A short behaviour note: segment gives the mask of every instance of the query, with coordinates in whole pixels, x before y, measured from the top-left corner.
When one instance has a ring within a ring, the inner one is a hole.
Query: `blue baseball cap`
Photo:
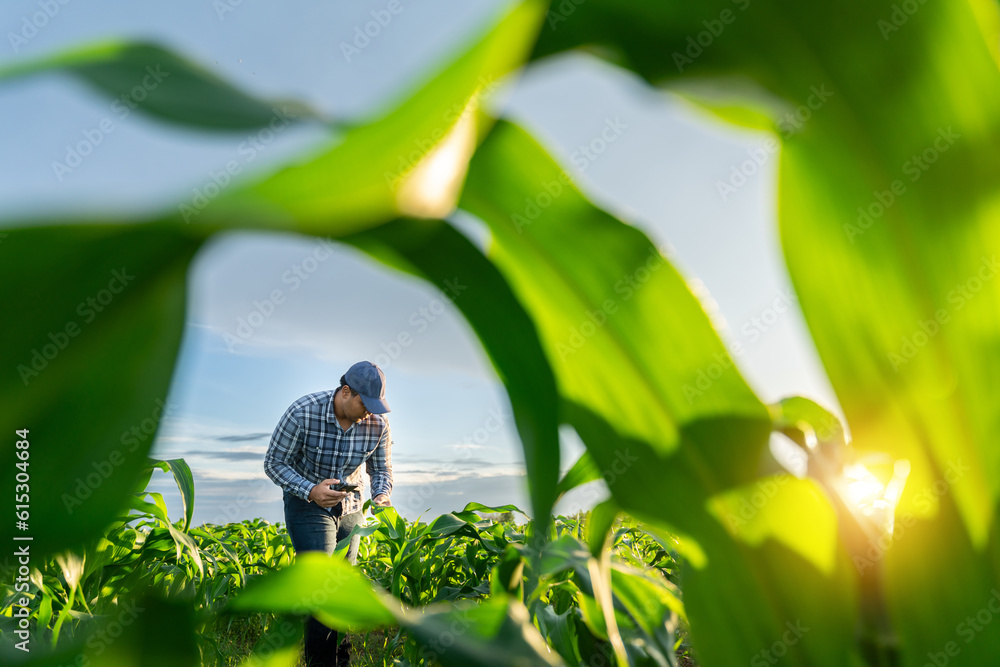
[[[383,414],[391,411],[385,399],[385,377],[383,372],[377,365],[367,361],[361,361],[351,366],[345,374],[346,383],[352,390],[361,395],[362,401],[368,411],[375,414]]]

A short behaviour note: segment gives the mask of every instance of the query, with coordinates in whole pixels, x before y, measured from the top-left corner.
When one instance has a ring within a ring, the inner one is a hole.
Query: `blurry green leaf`
[[[955,639],[958,625],[984,608],[984,593],[1000,585],[995,556],[1000,472],[995,385],[1000,359],[1000,284],[996,281],[998,240],[996,179],[1000,141],[997,65],[990,53],[997,36],[984,43],[968,3],[923,6],[892,39],[893,49],[886,50],[879,33],[852,38],[852,48],[869,55],[870,77],[852,77],[840,70],[830,73],[830,87],[842,94],[812,122],[812,132],[786,140],[781,163],[779,206],[784,253],[810,329],[848,421],[854,448],[864,452],[883,452],[909,463],[911,472],[896,512],[898,531],[890,545],[875,546],[857,567],[863,572],[878,567],[904,662],[920,663]],[[952,664],[979,665],[1000,653],[1000,634],[980,633]],[[906,73],[887,95],[881,81],[900,66]],[[940,602],[932,606],[914,603],[915,592]],[[881,2],[877,10],[887,18],[893,10]],[[829,44],[824,58],[836,58],[838,50]]]
[[[833,460],[843,460],[847,442],[843,427],[836,415],[813,401],[798,395],[783,400],[770,407],[775,430],[785,434],[803,449],[807,450],[813,447],[818,447],[823,455]]]
[[[147,464],[140,472],[135,481],[134,490],[134,494],[144,497],[145,491],[148,487],[155,468],[154,459],[148,457]]]
[[[798,60],[784,63],[780,70],[773,66],[778,58],[791,53],[805,56],[803,47],[841,42],[848,17],[829,15],[818,21],[819,12],[810,6],[798,6],[782,0],[710,0],[700,3],[651,3],[640,0],[589,0],[584,7],[552,6],[547,16],[548,29],[541,31],[532,59],[583,46],[636,73],[656,85],[677,80],[683,95],[709,103],[710,110],[725,108],[733,119],[751,120],[747,125],[760,126],[746,111],[769,115],[781,104],[781,94],[802,83],[799,75],[815,63]],[[850,17],[850,22],[865,26],[869,32],[879,38],[877,9],[858,3],[856,15]],[[796,21],[815,21],[813,42],[803,42]],[[736,93],[742,96],[742,105],[730,100],[720,105],[719,92],[731,97]],[[777,32],[783,38],[762,42],[760,36]],[[709,88],[720,76],[726,85]]]
[[[470,241],[448,224],[440,221],[398,220],[366,232],[343,239],[390,266],[427,279],[444,292],[469,322],[482,343],[501,380],[505,382],[524,452],[535,522],[547,522],[554,502],[559,465],[556,392],[552,372],[539,344],[535,327],[498,271]]]
[[[109,631],[96,636],[105,638],[106,642],[92,640],[87,642],[89,650],[84,653],[90,658],[90,665],[104,665],[117,667],[136,666],[165,667],[172,665],[199,663],[201,656],[195,641],[195,612],[190,602],[178,600],[163,600],[147,597],[135,603],[125,601],[118,615],[109,615],[105,620]],[[126,627],[120,639],[113,639],[112,634],[121,630],[121,625]],[[101,646],[106,646],[106,651],[100,652]]]
[[[744,660],[780,638],[790,617],[826,628],[789,647],[789,664],[827,664],[854,628],[849,564],[841,554],[811,547],[806,543],[822,532],[824,545],[836,544],[836,523],[816,522],[813,533],[783,534],[792,544],[767,541],[752,551],[707,510],[711,498],[754,481],[771,426],[770,415],[741,378],[703,311],[683,280],[642,233],[589,204],[573,186],[570,178],[521,130],[500,122],[473,159],[461,205],[487,223],[494,237],[490,254],[537,325],[564,402],[562,419],[572,424],[597,462],[618,505],[639,518],[676,529],[695,542],[708,560],[686,571],[685,593],[695,638],[704,633],[702,658],[704,665],[725,665]],[[829,504],[822,496],[795,508],[795,525],[829,513]],[[818,606],[798,595],[806,587],[826,602]],[[542,193],[548,205],[529,207]],[[765,515],[778,510],[776,505],[757,509]]]
[[[609,471],[608,485],[623,508],[654,511],[669,521],[699,520],[686,509],[707,495],[708,474],[715,489],[752,477],[770,425],[767,412],[739,375],[701,307],[685,283],[642,233],[592,205],[576,190],[567,174],[529,137],[511,124],[499,123],[473,160],[461,205],[487,222],[494,241],[489,254],[535,321],[566,406],[561,417],[573,424],[599,466]],[[593,419],[613,424],[618,437],[612,440],[596,438]],[[718,365],[725,369],[707,390],[697,378]],[[536,212],[524,204],[544,193],[552,203]],[[699,434],[712,445],[698,446]]]
[[[0,538],[9,543],[14,534],[33,536],[32,553],[36,557],[85,542],[107,527],[124,507],[138,473],[144,468],[154,432],[164,414],[167,392],[184,322],[186,269],[201,240],[158,226],[137,227],[39,227],[9,231],[0,249],[0,289],[9,314],[0,325],[6,364],[0,380],[3,431],[11,436],[0,442],[0,456],[13,463],[0,470],[0,490],[14,498],[16,430],[28,429],[31,516],[26,530],[17,530],[13,520],[0,527]]]
[[[247,94],[201,66],[160,46],[150,43],[115,41],[80,47],[0,68],[0,80],[56,72],[65,72],[79,78],[113,100],[111,108],[117,118],[124,119],[134,110],[176,124],[216,130],[245,130],[265,127],[277,120],[316,115],[301,103],[282,101],[265,101]]]
[[[288,618],[278,619],[270,630],[259,640],[254,648],[253,654],[242,663],[241,667],[295,667],[299,664],[301,651],[300,645],[303,626],[301,622]]]
[[[547,648],[544,640],[532,624],[526,609],[519,601],[502,596],[495,596],[480,604],[471,606],[449,604],[410,611],[401,617],[400,622],[422,644],[421,661],[445,666],[466,667],[470,665],[504,667],[511,665],[560,665],[559,661]]]
[[[0,662],[11,667],[19,665],[35,667],[61,667],[65,665],[88,665],[94,667],[166,667],[201,664],[201,655],[195,641],[195,612],[190,602],[164,599],[143,595],[141,589],[132,592],[111,606],[108,614],[96,617],[89,633],[52,653],[32,640],[29,644],[31,650],[27,653],[5,646],[0,653]]]
[[[798,444],[807,454],[808,476],[816,480],[832,502],[840,521],[840,540],[855,562],[864,558],[870,546],[879,544],[886,532],[891,530],[892,516],[901,486],[907,482],[909,463],[894,461],[888,455],[860,454],[847,444],[843,427],[837,417],[809,399],[792,396],[770,407],[774,421],[774,428]],[[859,568],[863,588],[869,588],[872,595],[880,595],[875,589],[881,585],[876,570],[869,575],[870,582],[864,582],[865,568]],[[787,477],[783,475],[759,483],[774,485],[776,480],[785,485]],[[865,489],[862,496],[851,490],[860,486]],[[795,504],[795,498],[787,498],[784,502]],[[883,489],[871,488],[871,484],[882,485]],[[885,503],[876,509],[877,499]]]
[[[854,447],[863,452],[884,452],[912,466],[897,512],[897,536],[875,548],[856,567],[867,576],[877,568],[895,628],[879,640],[885,652],[902,649],[901,663],[922,664],[956,638],[956,627],[984,607],[983,594],[1000,584],[995,562],[1000,469],[994,378],[1000,361],[1000,287],[996,281],[998,148],[1000,144],[997,15],[995,3],[899,4],[888,0],[833,6],[796,3],[788,1],[653,5],[648,3],[596,0],[579,7],[568,19],[574,29],[544,31],[536,55],[590,43],[611,47],[625,64],[653,82],[682,74],[744,75],[796,108],[797,117],[786,121],[779,176],[778,211],[786,260],[810,329],[848,421]],[[1000,652],[1000,635],[983,633],[954,657],[952,664],[979,665]],[[914,602],[917,595],[939,601],[931,606]],[[735,20],[716,24],[727,9]]]
[[[837,516],[817,484],[811,479],[796,479],[786,474],[763,479],[716,496],[709,501],[709,508],[734,536],[747,545],[759,546],[769,539],[783,544],[826,574],[832,575],[837,561],[838,551]],[[818,509],[810,513],[808,523],[802,523],[802,506],[814,506]]]
[[[67,586],[70,589],[77,587],[84,570],[84,562],[82,558],[73,552],[66,552],[56,556],[55,559],[62,573]]]
[[[330,626],[341,630],[370,628],[379,625],[391,625],[396,622],[390,608],[399,607],[384,592],[376,591],[360,571],[341,558],[330,557],[321,552],[305,552],[296,555],[294,564],[250,582],[244,590],[228,604],[232,611],[249,612],[253,611],[300,614],[308,611]]]
[[[527,0],[508,8],[481,34],[476,34],[448,67],[386,115],[347,133],[336,145],[318,150],[314,155],[242,189],[230,188],[196,219],[209,224],[241,219],[262,225],[328,233],[331,229],[342,233],[360,230],[405,214],[426,217],[445,216],[452,210],[471,154],[482,128],[477,110],[483,99],[497,84],[498,79],[519,66],[527,54],[545,8],[541,0]],[[188,211],[185,220],[200,212]]]

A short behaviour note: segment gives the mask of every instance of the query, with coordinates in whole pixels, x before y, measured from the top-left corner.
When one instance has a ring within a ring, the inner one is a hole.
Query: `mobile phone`
[[[331,484],[330,487],[331,490],[348,492],[352,492],[357,490],[358,486],[341,481],[336,484]]]

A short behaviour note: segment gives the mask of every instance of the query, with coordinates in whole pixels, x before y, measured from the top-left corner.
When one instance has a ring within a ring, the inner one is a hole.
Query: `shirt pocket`
[[[370,438],[365,440],[362,450],[362,456],[363,460],[367,460],[374,454],[377,449],[379,440],[376,438]]]
[[[318,468],[321,460],[322,446],[321,438],[315,433],[311,433],[307,431],[304,439],[303,450],[305,462],[314,469]]]

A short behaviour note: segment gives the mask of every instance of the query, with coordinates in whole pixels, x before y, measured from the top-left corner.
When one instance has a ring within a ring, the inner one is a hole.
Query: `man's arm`
[[[371,493],[373,504],[384,505],[389,505],[393,482],[393,477],[391,459],[392,437],[388,420],[383,417],[385,427],[381,436],[379,442],[371,456],[366,460],[366,468],[371,480]]]
[[[301,426],[296,419],[291,406],[279,421],[273,433],[264,461],[264,473],[276,484],[293,494],[305,500],[309,500],[310,492],[315,484],[300,474],[292,465],[302,448],[303,436]]]

